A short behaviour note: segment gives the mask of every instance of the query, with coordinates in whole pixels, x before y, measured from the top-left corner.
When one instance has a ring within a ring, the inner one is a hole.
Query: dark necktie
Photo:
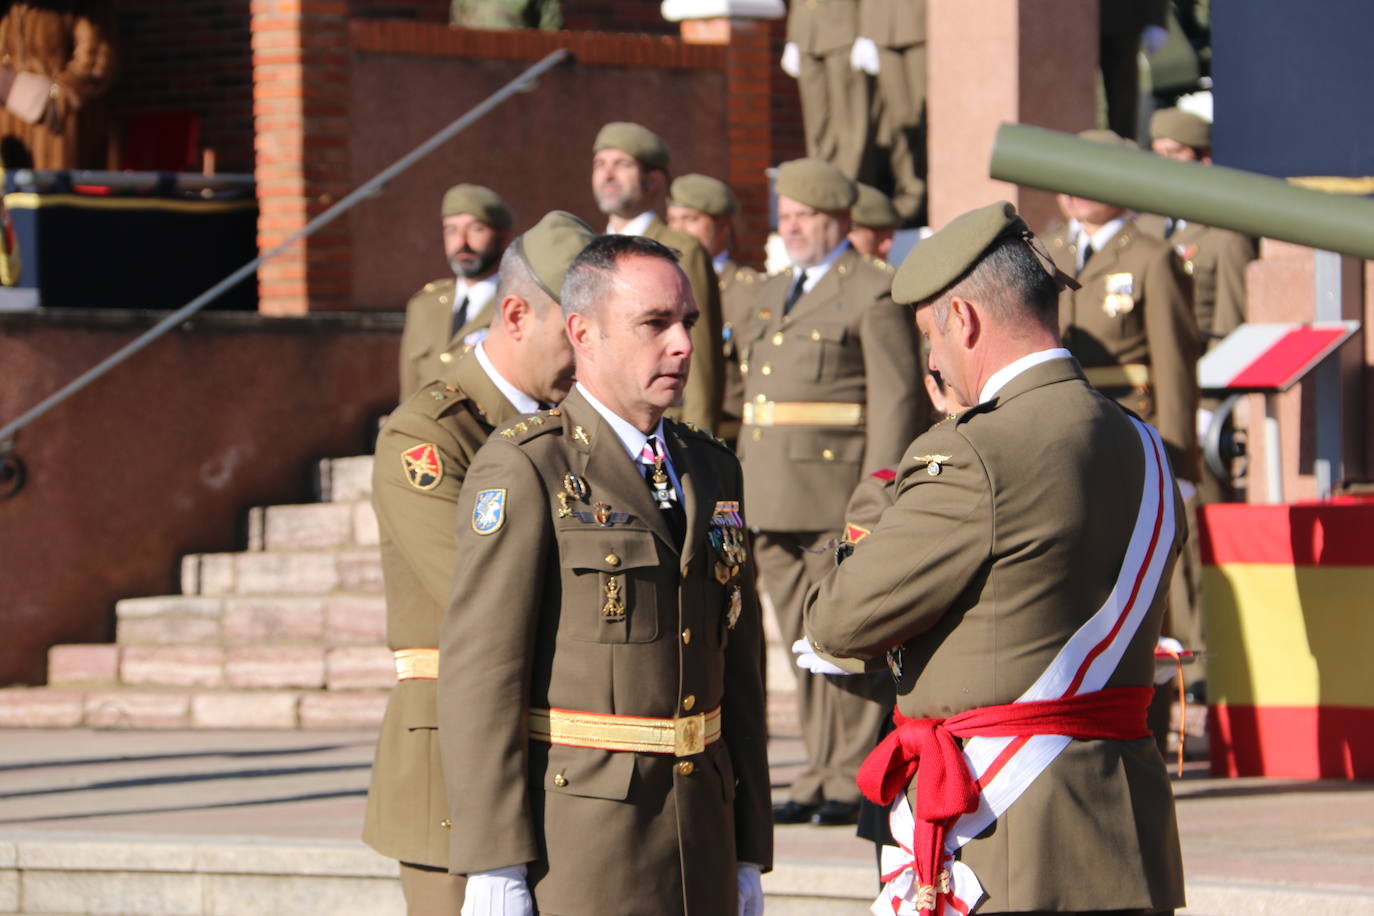
[[[1090,239],[1088,239],[1083,246],[1082,251],[1082,259],[1078,274],[1081,274],[1086,267],[1095,250]]]
[[[803,294],[806,280],[806,270],[799,270],[795,281],[789,292],[784,304],[783,314],[786,315]]]
[[[466,291],[461,294],[462,298],[455,304],[452,315],[450,335],[450,339],[457,334],[463,328],[466,323],[467,318],[468,302]]]
[[[676,491],[667,472],[666,457],[661,441],[655,436],[649,436],[641,452],[639,458],[651,496],[662,512],[677,545],[681,547],[685,534],[685,516]]]

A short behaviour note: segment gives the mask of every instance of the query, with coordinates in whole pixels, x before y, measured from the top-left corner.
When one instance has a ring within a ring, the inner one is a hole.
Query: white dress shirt
[[[616,434],[637,468],[643,472],[643,466],[640,457],[649,437],[596,399],[579,381],[576,386],[588,402],[602,417]],[[672,463],[664,430],[663,422],[661,417],[651,435],[656,436],[662,447],[665,467],[682,506],[682,488]]]
[[[635,236],[643,236],[650,224],[655,214],[652,210],[640,214],[632,219],[618,232],[608,225],[606,234],[617,234]]]
[[[485,353],[484,344],[479,342],[474,349],[477,361],[489,378],[498,389],[516,409],[520,413],[533,413],[538,411],[541,405],[538,401],[514,386],[497,371]]]
[[[1025,355],[1010,363],[994,373],[987,379],[979,397],[979,403],[987,402],[997,395],[1006,385],[1019,375],[1035,366],[1053,359],[1069,358],[1073,355],[1066,348],[1050,348]]]

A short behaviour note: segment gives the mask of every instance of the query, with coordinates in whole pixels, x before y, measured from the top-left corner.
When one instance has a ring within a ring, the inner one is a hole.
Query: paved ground
[[[374,737],[366,732],[188,732],[57,730],[0,730],[0,839],[10,832],[56,831],[88,834],[352,840],[359,834]],[[1350,912],[1374,909],[1374,784],[1211,779],[1198,762],[1175,785],[1188,879],[1196,887],[1281,884],[1351,894]],[[872,849],[846,828],[800,827],[778,829],[778,859],[817,865],[868,865]],[[782,722],[771,748],[775,791],[785,786],[802,753],[795,731]]]

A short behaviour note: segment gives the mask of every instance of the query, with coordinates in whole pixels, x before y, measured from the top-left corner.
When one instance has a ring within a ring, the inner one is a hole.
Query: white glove
[[[797,43],[788,41],[785,45],[780,63],[781,69],[789,76],[795,79],[800,77],[800,51]]]
[[[1163,47],[1167,41],[1169,36],[1168,30],[1158,25],[1146,25],[1141,34],[1141,42],[1147,55],[1157,54]]]
[[[815,674],[844,675],[850,675],[851,673],[822,658],[817,655],[807,639],[803,637],[795,642],[790,649],[797,656],[796,663],[798,667],[809,671]]]
[[[857,37],[851,49],[850,60],[851,69],[857,72],[861,71],[876,76],[880,70],[880,62],[877,46],[871,39],[864,37]]]
[[[761,867],[753,863],[738,863],[737,869],[738,887],[738,916],[762,916],[764,909],[764,902],[761,884]]]
[[[532,899],[526,880],[527,869],[525,864],[521,864],[468,875],[460,916],[533,916],[534,910]]]

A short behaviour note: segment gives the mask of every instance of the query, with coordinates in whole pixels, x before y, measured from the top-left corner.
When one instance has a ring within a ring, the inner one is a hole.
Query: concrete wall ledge
[[[392,331],[399,334],[404,322],[403,311],[327,311],[288,316],[265,315],[255,311],[208,310],[194,315],[182,325],[183,329],[188,325],[197,330],[244,330],[295,333],[314,331],[342,332],[353,331]],[[143,331],[172,314],[167,311],[115,309],[40,309],[26,312],[0,312],[0,330],[56,329],[60,328]]]

